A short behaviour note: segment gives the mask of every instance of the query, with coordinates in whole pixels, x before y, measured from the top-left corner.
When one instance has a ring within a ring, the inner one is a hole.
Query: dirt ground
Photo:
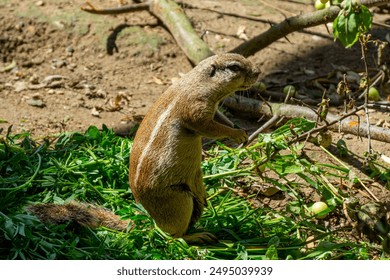
[[[91,125],[112,127],[144,114],[150,105],[170,84],[173,79],[190,70],[191,65],[166,29],[158,24],[157,20],[146,12],[111,16],[92,15],[79,10],[85,1],[79,0],[58,1],[54,0],[35,1],[19,0],[0,0],[0,110],[1,128],[8,128],[12,123],[14,132],[30,131],[34,136],[43,136],[62,131],[84,130]],[[362,68],[359,51],[345,49],[333,41],[325,26],[319,26],[303,32],[298,32],[278,41],[249,59],[260,65],[262,72],[261,79],[268,85],[282,85],[307,79],[308,75],[315,76],[327,75],[337,67],[348,67],[356,71]],[[197,1],[196,6],[203,9],[185,9],[186,13],[200,34],[207,32],[204,39],[216,53],[226,52],[244,41],[236,37],[237,31],[244,29],[244,34],[249,38],[267,29],[270,22],[280,22],[286,17],[314,10],[310,1],[297,2],[260,0],[256,1]],[[118,6],[117,0],[94,0],[96,7]],[[246,16],[256,17],[261,21],[254,21],[210,11],[205,8],[227,13],[236,13]],[[374,115],[371,120],[374,124],[380,119],[389,120],[389,114]],[[381,16],[378,21],[385,21],[386,17]],[[386,34],[382,32],[382,40]]]

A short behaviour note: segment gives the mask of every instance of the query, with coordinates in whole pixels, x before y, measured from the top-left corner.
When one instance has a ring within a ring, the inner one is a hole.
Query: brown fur
[[[71,221],[75,221],[83,226],[87,226],[94,228],[101,226],[121,231],[125,231],[129,226],[129,221],[121,220],[118,216],[106,209],[89,204],[77,202],[73,202],[61,205],[51,203],[43,204],[31,205],[27,207],[28,211],[36,215],[40,220],[54,224],[59,224]]]
[[[206,193],[202,180],[202,173],[200,168],[202,148],[201,137],[218,138],[230,138],[239,143],[245,142],[248,136],[244,130],[232,128],[217,122],[214,119],[218,104],[223,98],[238,90],[249,88],[256,80],[260,71],[244,57],[236,54],[225,54],[207,58],[178,81],[168,88],[152,106],[147,113],[136,134],[130,157],[130,171],[129,176],[131,189],[137,202],[142,204],[160,228],[175,237],[182,237],[190,243],[199,242],[211,242],[217,239],[209,233],[186,234],[189,227],[193,225],[200,217],[206,204]],[[113,224],[120,220],[118,216],[106,216],[106,212],[100,213],[97,219],[85,217],[99,212],[95,207],[89,208],[84,205],[74,209],[79,213],[72,214],[71,206],[58,206],[60,210],[52,212],[52,217],[45,220],[53,221],[58,212],[59,219],[65,220],[81,218],[83,224],[89,224],[83,221],[92,221],[93,226],[103,224],[105,218],[111,219]],[[42,218],[46,216],[43,205],[42,211],[32,211]],[[118,228],[126,228],[121,220]],[[86,216],[81,212],[87,212]]]

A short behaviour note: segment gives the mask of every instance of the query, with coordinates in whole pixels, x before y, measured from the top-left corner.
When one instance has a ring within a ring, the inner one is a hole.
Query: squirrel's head
[[[199,68],[202,70],[205,79],[208,83],[208,86],[214,85],[216,90],[222,94],[218,97],[222,98],[229,94],[239,90],[244,90],[250,88],[256,81],[261,71],[252,63],[247,59],[239,54],[227,53],[228,54],[216,55],[208,58],[202,61],[195,69]]]

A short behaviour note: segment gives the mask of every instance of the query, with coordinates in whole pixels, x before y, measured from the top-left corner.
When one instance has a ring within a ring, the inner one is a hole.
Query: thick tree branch
[[[128,5],[114,8],[98,9],[88,2],[82,9],[87,12],[97,14],[116,14],[147,10],[159,19],[165,25],[189,59],[195,65],[209,56],[213,55],[213,53],[206,43],[202,40],[193,28],[190,22],[179,5],[172,0],[151,0],[144,3]],[[282,22],[273,26],[266,31],[236,47],[231,52],[239,53],[245,56],[249,56],[254,54],[277,40],[286,36],[292,32],[327,23],[333,21],[341,10],[339,6],[332,6],[326,9],[292,17],[286,19]],[[362,0],[361,3],[369,7],[383,5],[390,2],[390,0]]]
[[[191,62],[195,65],[206,58],[214,54],[206,43],[202,40],[194,29],[181,7],[171,0],[156,0],[151,3],[150,12],[162,21],[171,33],[174,38]]]
[[[278,24],[272,26],[266,31],[236,47],[231,52],[235,53],[239,53],[247,57],[252,55],[276,41],[284,37],[293,32],[306,28],[330,22],[336,18],[341,9],[337,6],[332,6],[327,9],[317,11],[310,13],[292,17],[286,19],[282,22]]]
[[[266,47],[272,43],[286,36],[291,33],[302,29],[319,25],[331,22],[336,18],[341,10],[340,6],[331,6],[331,7],[321,10],[288,18],[278,24],[272,26],[266,31],[243,43],[232,50],[230,52],[241,54],[247,57],[252,55]],[[361,3],[369,7],[384,5],[390,2],[390,0],[362,0]]]
[[[261,117],[264,115],[271,117],[274,115],[284,116],[287,118],[302,117],[313,121],[317,121],[318,117],[317,113],[313,110],[307,107],[288,104],[272,103],[268,102],[267,104],[263,102],[253,99],[240,96],[227,97],[222,103],[227,107],[240,112],[251,115],[253,117]],[[362,105],[359,109],[345,116],[341,116],[341,117],[328,113],[326,120],[328,124],[321,127],[330,129],[364,137],[368,137],[368,127],[367,123],[357,123],[357,117],[353,118],[357,111],[363,110]],[[371,126],[370,129],[371,138],[377,140],[390,143],[390,130],[376,126]]]
[[[84,11],[95,14],[100,14],[105,15],[125,13],[137,11],[146,10],[159,19],[166,27],[172,35],[189,60],[195,65],[204,59],[214,54],[205,42],[204,42],[193,28],[190,22],[181,7],[172,0],[153,0],[145,3],[128,5],[115,8],[102,9],[98,9],[89,4],[82,8]]]

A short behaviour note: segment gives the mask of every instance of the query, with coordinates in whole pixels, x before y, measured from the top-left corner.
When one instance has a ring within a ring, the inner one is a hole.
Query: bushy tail
[[[27,207],[27,210],[38,217],[41,221],[54,224],[61,224],[70,221],[74,221],[84,226],[95,228],[102,226],[119,231],[125,231],[130,228],[129,224],[130,220],[121,220],[120,217],[109,211],[103,208],[88,204],[77,202],[71,202],[66,204],[60,205],[50,203],[44,204],[31,205]]]

